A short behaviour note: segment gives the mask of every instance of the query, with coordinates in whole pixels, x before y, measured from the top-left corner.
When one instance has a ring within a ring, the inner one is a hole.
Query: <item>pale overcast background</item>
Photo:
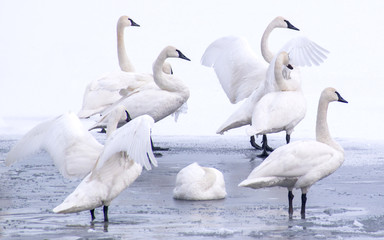
[[[189,1],[163,0],[77,1],[0,0],[0,126],[2,134],[32,127],[19,119],[24,119],[31,124],[69,111],[78,112],[81,107],[84,90],[88,83],[107,73],[119,70],[116,48],[116,22],[121,15],[128,15],[142,27],[125,29],[125,38],[128,55],[138,72],[151,72],[152,63],[163,48],[168,45],[174,45],[193,61],[189,62],[179,59],[170,59],[175,74],[182,78],[190,88],[191,95],[188,104],[188,113],[180,117],[176,124],[171,116],[156,124],[153,134],[164,135],[215,135],[216,130],[238,106],[230,103],[225,95],[213,70],[200,65],[200,59],[207,46],[217,38],[228,35],[239,35],[247,38],[254,50],[260,56],[260,39],[266,27],[272,19],[279,15],[284,17],[301,30],[300,32],[283,29],[275,29],[270,37],[270,48],[276,51],[292,37],[304,35],[330,51],[325,64],[315,67],[302,69],[304,92],[308,102],[307,116],[298,126],[291,137],[313,138],[318,97],[321,91],[328,86],[336,87],[349,104],[333,103],[329,110],[329,122],[332,135],[339,138],[383,139],[384,106],[383,79],[384,34],[383,13],[384,1],[336,1],[332,0],[318,1],[256,1],[252,0],[226,1],[222,0],[206,1],[201,0]],[[245,128],[229,131],[232,135],[245,135]]]

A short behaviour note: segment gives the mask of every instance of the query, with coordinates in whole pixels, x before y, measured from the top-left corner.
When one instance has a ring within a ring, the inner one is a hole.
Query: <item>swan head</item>
[[[117,27],[119,28],[123,28],[127,27],[132,26],[140,27],[140,25],[135,22],[130,18],[127,16],[121,16],[118,21]]]
[[[300,31],[299,29],[292,25],[289,21],[284,18],[280,16],[276,17],[272,22],[275,26],[275,27],[284,28],[286,28],[298,31]]]
[[[122,119],[123,119],[127,122],[131,120],[131,118],[123,105],[118,105],[112,110],[108,117],[107,130],[107,137],[108,137],[117,129],[119,121]]]
[[[283,51],[278,55],[278,56],[276,60],[276,62],[280,65],[285,65],[288,69],[293,70],[293,68],[289,61],[289,56],[287,52]]]
[[[167,74],[173,75],[173,71],[170,63],[166,62],[164,62],[162,69],[163,72]]]
[[[337,90],[331,87],[327,87],[329,88],[324,89],[321,95],[321,99],[325,99],[329,101],[329,102],[336,101],[344,103],[348,103],[340,94]]]
[[[166,52],[166,56],[169,57],[179,58],[189,61],[191,60],[185,56],[181,51],[172,46],[169,46],[164,49]]]

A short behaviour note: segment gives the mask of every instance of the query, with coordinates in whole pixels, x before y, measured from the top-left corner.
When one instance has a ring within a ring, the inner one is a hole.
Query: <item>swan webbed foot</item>
[[[104,218],[104,222],[108,222],[109,221],[108,216],[108,206],[104,206],[103,208]]]
[[[301,219],[305,219],[305,213],[306,203],[307,199],[306,194],[302,194],[301,199],[302,203],[301,208]]]
[[[94,213],[95,209],[91,209],[93,210],[90,210],[91,217],[91,221],[92,223],[95,219],[95,214]]]
[[[294,196],[292,192],[293,191],[289,191],[288,193],[289,207],[288,211],[289,215],[289,219],[292,219],[293,217],[293,200]]]
[[[265,159],[266,158],[269,156],[268,152],[264,149],[262,153],[258,155],[257,156],[257,157]]]
[[[266,144],[265,150],[269,152],[273,152],[275,150],[273,148],[267,145]]]
[[[251,146],[253,147],[257,150],[261,150],[264,148],[260,147],[257,143],[256,145],[255,138],[254,136],[251,136],[250,139]]]
[[[271,152],[274,150],[274,149],[268,146],[267,140],[267,136],[265,135],[263,135],[262,146],[263,152],[259,155],[258,156],[258,157],[263,158],[265,158],[269,156],[268,151]]]

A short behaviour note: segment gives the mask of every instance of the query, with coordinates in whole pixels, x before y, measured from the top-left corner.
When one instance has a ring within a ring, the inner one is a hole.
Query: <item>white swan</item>
[[[293,196],[292,192],[293,188],[300,188],[302,192],[301,218],[305,218],[306,195],[310,187],[316,182],[330,175],[340,167],[344,160],[344,151],[342,147],[333,140],[329,132],[327,121],[327,112],[329,103],[335,101],[343,102],[347,103],[334,88],[326,88],[321,94],[318,106],[316,129],[316,141],[299,141],[280,147],[273,152],[257,167],[251,172],[247,179],[241,182],[239,186],[243,187],[258,188],[278,186],[288,188],[289,206],[289,217],[292,218],[293,212],[293,208],[292,204]]]
[[[286,66],[290,69],[293,69],[289,61],[289,57],[287,53],[283,51],[278,56],[275,61],[273,74],[277,84],[279,91],[267,93],[256,103],[252,112],[252,119],[251,126],[247,128],[247,133],[249,136],[260,135],[264,135],[263,140],[263,153],[259,156],[263,157],[268,156],[267,149],[267,140],[265,135],[271,133],[276,133],[282,131],[286,131],[286,142],[290,143],[290,136],[297,124],[305,117],[306,111],[306,101],[303,93],[301,89],[300,80],[295,77],[287,79],[284,79],[283,73],[287,71]]]
[[[224,178],[221,172],[214,168],[201,167],[198,163],[195,162],[180,170],[178,174],[177,174],[175,187],[173,191],[173,196],[175,199],[192,200],[211,200],[222,199],[226,197],[226,192]]]
[[[189,89],[176,75],[166,74],[162,71],[162,67],[166,59],[171,57],[184,59],[190,61],[190,60],[174,47],[168,46],[163,49],[156,60],[153,65],[153,73],[154,83],[144,85],[134,89],[126,89],[125,96],[103,112],[103,118],[90,129],[105,127],[109,117],[109,112],[115,108],[116,106],[123,105],[128,112],[132,119],[145,114],[149,115],[157,122],[178,110],[183,104],[185,104],[189,97]],[[124,124],[124,116],[119,121]]]
[[[219,128],[215,133],[222,134],[228,130],[246,125],[251,124],[252,112],[255,104],[267,93],[278,90],[275,80],[272,76],[268,77],[266,64],[258,60],[246,40],[236,37],[227,37],[216,40],[206,50],[202,58],[202,64],[206,66],[213,66],[221,84],[232,104],[247,98],[242,104]],[[300,37],[289,41],[279,52],[284,51],[288,52],[290,56],[297,59],[292,64],[299,66],[310,66],[314,64],[318,65],[325,60],[327,51],[306,38]],[[265,61],[275,63],[272,60],[274,56],[268,48],[267,39],[274,28],[287,28],[297,30],[290,22],[281,17],[277,17],[268,25],[263,35],[261,42],[261,49],[263,57]],[[256,148],[261,148],[256,145],[253,135],[250,143]],[[274,67],[270,65],[269,69],[273,71]]]
[[[157,166],[157,162],[151,149],[150,130],[154,122],[152,118],[146,114],[131,121],[109,135],[102,152],[99,157],[92,171],[87,175],[73,192],[59,205],[52,210],[56,213],[72,213],[86,210],[90,210],[92,220],[95,220],[94,211],[95,208],[103,206],[104,216],[104,221],[108,223],[108,207],[113,199],[115,198],[134,181],[135,181],[142,171],[142,166],[150,171],[152,165]],[[114,126],[122,113],[116,110],[113,114],[115,117]]]

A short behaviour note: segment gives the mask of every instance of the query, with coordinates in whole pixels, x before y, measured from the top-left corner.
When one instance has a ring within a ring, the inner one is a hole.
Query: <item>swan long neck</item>
[[[153,65],[153,75],[155,83],[163,90],[165,90],[171,92],[185,92],[189,97],[189,92],[188,87],[185,86],[181,80],[177,78],[173,75],[171,75],[164,73],[163,68],[164,63],[167,58],[168,58],[166,49],[160,53],[160,54],[156,60]]]
[[[270,34],[274,28],[276,28],[275,24],[272,21],[267,27],[264,32],[261,41],[261,51],[262,55],[266,62],[270,63],[272,60],[274,55],[273,54],[269,49],[268,45],[268,41]]]
[[[280,91],[284,91],[288,90],[288,85],[284,78],[282,73],[283,67],[283,63],[281,59],[279,58],[277,58],[275,62],[274,70],[275,80],[278,87]]]
[[[117,49],[119,64],[121,70],[127,72],[131,72],[135,71],[135,70],[127,55],[125,46],[124,37],[124,31],[125,27],[117,25]]]
[[[329,103],[330,102],[322,98],[320,98],[319,102],[317,115],[316,130],[316,140],[323,143],[328,145],[336,149],[340,148],[338,144],[333,140],[330,134],[327,121],[327,115]]]

